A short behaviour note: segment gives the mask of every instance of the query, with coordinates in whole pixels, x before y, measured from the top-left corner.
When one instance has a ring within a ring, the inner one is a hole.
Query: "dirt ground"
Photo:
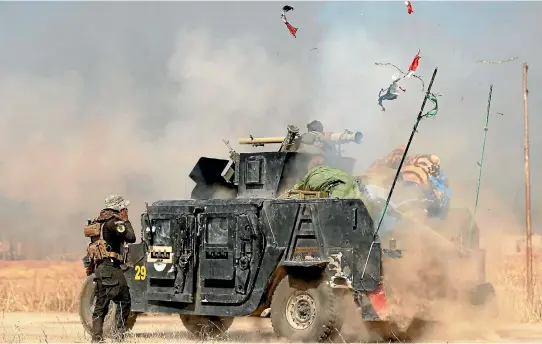
[[[85,333],[77,315],[72,313],[3,313],[0,322],[0,341],[10,343],[24,343],[80,342],[90,342],[89,336]],[[542,324],[506,324],[487,331],[472,328],[471,331],[465,330],[470,325],[466,324],[457,324],[443,329],[435,329],[436,333],[446,333],[445,338],[440,339],[449,341],[450,331],[463,334],[459,337],[454,335],[454,342],[520,342],[540,342],[542,338]],[[143,316],[139,318],[127,341],[140,343],[145,342],[198,342],[185,329],[177,316]],[[236,342],[280,342],[272,332],[270,319],[249,318],[238,318],[221,341]],[[369,338],[363,329],[348,322],[336,342],[366,342]],[[432,342],[438,342],[438,335],[427,339]]]

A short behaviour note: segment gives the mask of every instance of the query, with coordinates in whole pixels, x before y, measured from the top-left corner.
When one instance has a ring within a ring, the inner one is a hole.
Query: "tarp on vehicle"
[[[311,168],[298,184],[294,185],[293,189],[312,191],[325,191],[331,198],[350,199],[359,199],[363,201],[370,215],[373,216],[373,208],[361,191],[357,180],[352,176],[340,169],[330,167],[328,166],[322,165]]]
[[[361,198],[362,196],[355,179],[342,170],[325,166],[316,166],[309,170],[299,183],[294,186],[294,189],[314,191],[326,191],[331,197],[344,199]]]

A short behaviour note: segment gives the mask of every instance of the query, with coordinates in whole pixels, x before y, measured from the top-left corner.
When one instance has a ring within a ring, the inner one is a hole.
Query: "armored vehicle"
[[[159,200],[149,205],[141,216],[142,234],[141,243],[127,245],[125,254],[126,276],[131,289],[132,307],[128,328],[133,327],[138,314],[145,312],[179,314],[186,329],[197,336],[214,335],[227,331],[235,317],[245,316],[260,317],[270,316],[274,331],[280,337],[296,341],[324,341],[340,331],[345,315],[340,303],[344,296],[350,296],[358,306],[363,320],[374,322],[381,320],[373,305],[382,291],[382,256],[399,257],[401,252],[392,247],[383,248],[378,237],[374,237],[374,223],[362,199],[329,199],[325,193],[291,189],[307,172],[315,155],[297,151],[300,134],[296,128],[290,125],[286,137],[241,139],[240,143],[258,145],[281,142],[279,151],[237,153],[230,147],[230,159],[200,157],[189,176],[196,183],[190,200]],[[89,331],[94,298],[94,287],[91,275],[83,286],[80,313],[83,326]],[[355,159],[343,157],[337,149],[331,154],[322,154],[326,165],[335,166],[351,174]],[[325,134],[332,143],[361,142],[361,133]],[[112,314],[116,308],[112,303],[103,333],[113,330]]]

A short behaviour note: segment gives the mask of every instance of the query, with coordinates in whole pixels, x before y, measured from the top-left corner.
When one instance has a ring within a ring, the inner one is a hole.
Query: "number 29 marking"
[[[140,266],[136,265],[135,268],[136,273],[135,274],[135,280],[145,280],[146,276],[146,268],[143,264],[143,266]]]

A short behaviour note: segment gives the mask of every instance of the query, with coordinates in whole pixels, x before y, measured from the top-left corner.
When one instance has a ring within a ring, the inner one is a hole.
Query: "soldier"
[[[300,143],[298,151],[299,152],[317,154],[322,154],[323,142],[323,126],[320,121],[315,120],[307,125],[308,132],[302,134],[299,140]]]
[[[129,288],[121,265],[123,261],[121,253],[121,248],[124,242],[135,243],[136,239],[133,228],[128,218],[127,206],[131,203],[119,195],[114,194],[105,198],[105,207],[93,222],[101,224],[100,240],[94,241],[103,243],[105,251],[96,244],[96,250],[89,249],[89,257],[94,261],[95,267],[96,297],[96,302],[93,314],[92,333],[92,342],[103,342],[103,327],[104,319],[108,312],[110,301],[117,303],[116,326],[118,340],[124,340],[125,325],[131,310],[131,300]]]
[[[321,122],[317,120],[314,120],[307,125],[308,132],[301,135],[299,147],[297,151],[301,153],[308,153],[316,155],[309,164],[309,168],[320,165],[324,163],[324,157],[328,154],[333,152],[333,147],[326,142],[324,138],[323,126]]]

